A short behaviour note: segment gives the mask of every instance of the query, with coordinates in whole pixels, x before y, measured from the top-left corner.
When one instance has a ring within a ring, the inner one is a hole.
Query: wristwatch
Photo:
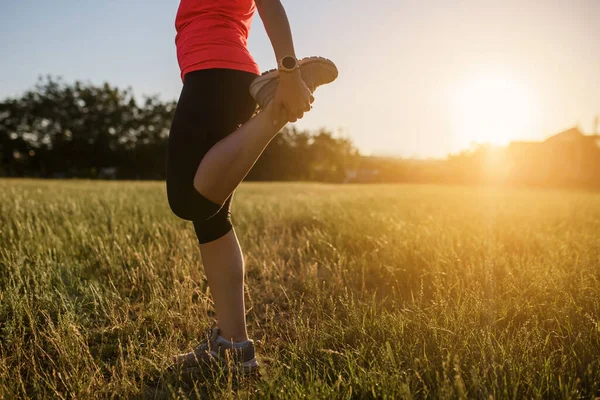
[[[299,68],[299,64],[297,59],[293,56],[284,56],[278,63],[278,70],[281,72],[293,72]]]

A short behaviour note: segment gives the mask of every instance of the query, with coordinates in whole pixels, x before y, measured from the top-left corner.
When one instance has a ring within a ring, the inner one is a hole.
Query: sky
[[[316,91],[314,109],[295,125],[300,129],[315,130],[325,128],[351,139],[364,154],[425,158],[442,157],[469,147],[473,142],[503,144],[513,140],[539,140],[576,125],[589,134],[594,130],[594,117],[600,114],[600,0],[369,0],[283,0],[292,27],[297,55],[301,57],[315,55],[327,57],[336,63],[340,73],[337,81]],[[0,99],[17,96],[33,86],[40,75],[62,76],[68,82],[80,80],[97,84],[107,82],[123,88],[131,87],[137,96],[158,94],[162,100],[177,99],[182,85],[176,58],[174,21],[179,0],[111,0],[97,1],[55,0],[48,2],[28,0],[0,0]],[[275,56],[258,14],[251,30],[249,49],[262,70],[276,67]]]

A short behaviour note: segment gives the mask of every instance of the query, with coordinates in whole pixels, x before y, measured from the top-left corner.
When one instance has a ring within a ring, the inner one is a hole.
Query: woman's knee
[[[200,244],[208,243],[218,239],[224,236],[232,230],[232,224],[230,219],[228,210],[222,209],[218,213],[208,220],[203,220],[199,221],[195,220],[193,222],[196,235]]]
[[[191,208],[185,197],[181,192],[180,188],[167,178],[167,197],[170,208],[175,215],[180,218],[186,220],[193,220],[193,213]]]
[[[180,183],[167,179],[167,196],[169,205],[174,214],[180,218],[187,220],[200,222],[208,220],[215,217],[224,207],[228,213],[228,207],[213,202],[197,192],[191,183],[187,184]]]

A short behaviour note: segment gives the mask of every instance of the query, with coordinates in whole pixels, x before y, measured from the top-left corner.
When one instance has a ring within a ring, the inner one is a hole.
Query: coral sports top
[[[259,68],[247,48],[247,41],[252,21],[256,9],[255,0],[181,0],[177,13],[175,24],[177,34],[175,40],[182,81],[187,72],[204,69],[219,68],[239,70],[260,74]]]

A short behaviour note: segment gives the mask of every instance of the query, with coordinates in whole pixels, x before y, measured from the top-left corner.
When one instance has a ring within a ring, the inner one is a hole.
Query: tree
[[[343,182],[346,176],[346,171],[356,163],[359,154],[357,149],[352,144],[350,140],[345,138],[337,138],[329,131],[321,130],[315,134],[286,127],[268,146],[248,176],[249,180],[308,180],[328,182]]]
[[[0,139],[3,169],[15,175],[64,176],[95,177],[102,168],[120,166],[124,177],[162,177],[162,167],[158,169],[154,157],[148,157],[148,151],[162,151],[166,146],[169,126],[175,106],[174,102],[162,103],[155,97],[146,98],[142,107],[138,105],[130,89],[122,90],[108,85],[96,86],[78,81],[71,85],[66,84],[60,79],[48,77],[40,79],[33,89],[26,92],[20,98],[8,99],[0,104]]]

